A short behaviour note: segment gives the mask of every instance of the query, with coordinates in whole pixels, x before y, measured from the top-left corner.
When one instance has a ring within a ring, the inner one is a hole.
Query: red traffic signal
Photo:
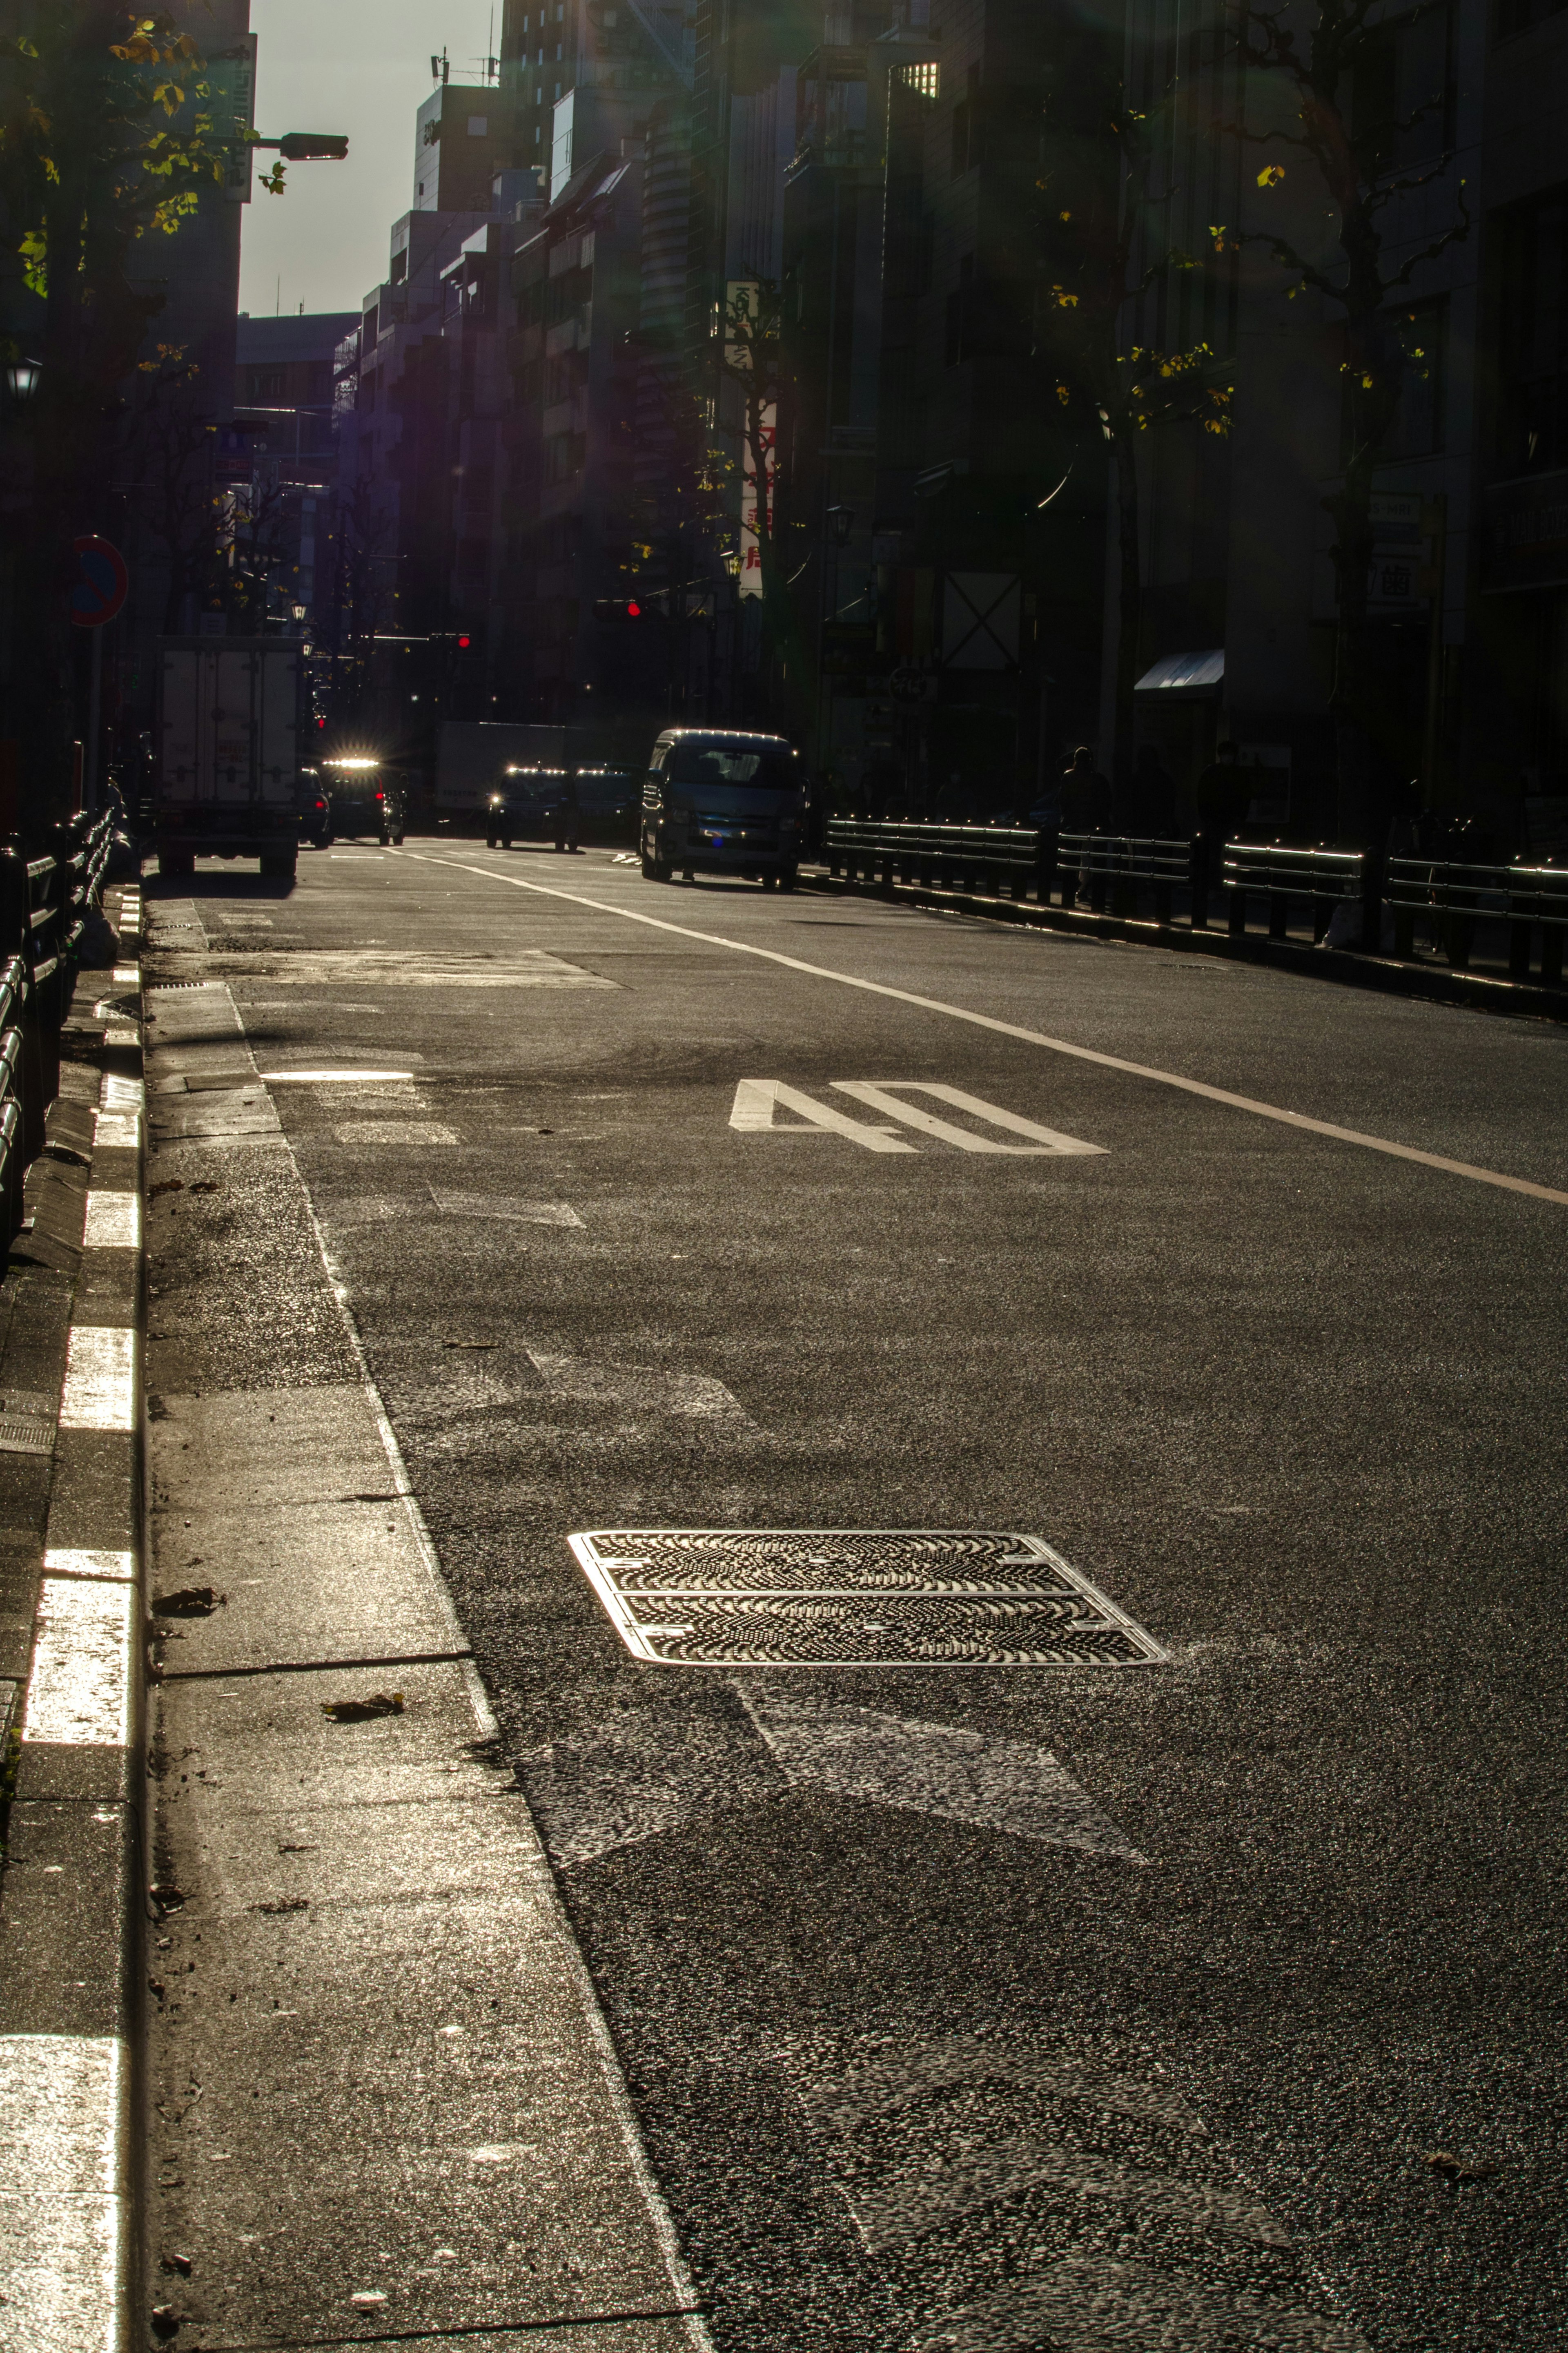
[[[603,622],[637,621],[644,617],[644,607],[635,599],[619,599],[603,598],[595,600],[593,609],[595,619]]]
[[[458,650],[468,650],[471,646],[471,637],[467,634],[458,634],[456,638],[456,645]]]

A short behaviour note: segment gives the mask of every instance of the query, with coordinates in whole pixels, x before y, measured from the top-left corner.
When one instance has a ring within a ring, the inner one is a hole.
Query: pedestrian
[[[1112,795],[1108,779],[1095,768],[1091,750],[1088,745],[1079,745],[1062,779],[1061,804],[1061,827],[1068,833],[1086,834],[1104,831],[1110,824]]]

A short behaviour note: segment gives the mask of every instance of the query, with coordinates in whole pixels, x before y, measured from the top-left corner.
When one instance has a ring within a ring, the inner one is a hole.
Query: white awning
[[[1205,651],[1172,655],[1152,665],[1136,682],[1134,691],[1197,694],[1218,692],[1223,684],[1225,665],[1224,649]]]

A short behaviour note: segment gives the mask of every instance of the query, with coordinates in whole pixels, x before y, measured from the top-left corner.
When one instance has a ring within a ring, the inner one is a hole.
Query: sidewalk
[[[153,911],[181,985],[150,998],[150,1542],[159,1670],[152,1731],[155,1925],[150,1932],[148,2279],[155,2341],[204,2349],[471,2340],[584,2353],[667,2353],[709,2341],[639,2145],[614,2052],[483,1694],[348,1314],[332,1284],[304,1189],[226,987],[201,986],[197,907],[165,902]]]
[[[132,2126],[140,2008],[135,1989],[142,1837],[136,1569],[141,1556],[135,1351],[141,1287],[139,972],[134,964],[140,894],[110,892],[105,909],[121,939],[121,966],[80,974],[63,1035],[60,1092],[25,1192],[32,1224],[15,1243],[0,1300],[0,1516],[4,1584],[0,1697],[16,1767],[0,1920],[0,2137],[8,2157],[0,2198],[0,2343],[5,2353],[70,2353],[121,2346],[134,2289]]]

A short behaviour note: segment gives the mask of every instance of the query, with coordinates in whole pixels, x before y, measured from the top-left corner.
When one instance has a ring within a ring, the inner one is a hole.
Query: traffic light
[[[455,641],[457,649],[460,651],[470,649],[471,645],[471,637],[466,633],[460,633],[456,638]]]
[[[607,623],[634,622],[645,617],[645,607],[636,599],[600,598],[594,601],[593,611],[595,620]]]

